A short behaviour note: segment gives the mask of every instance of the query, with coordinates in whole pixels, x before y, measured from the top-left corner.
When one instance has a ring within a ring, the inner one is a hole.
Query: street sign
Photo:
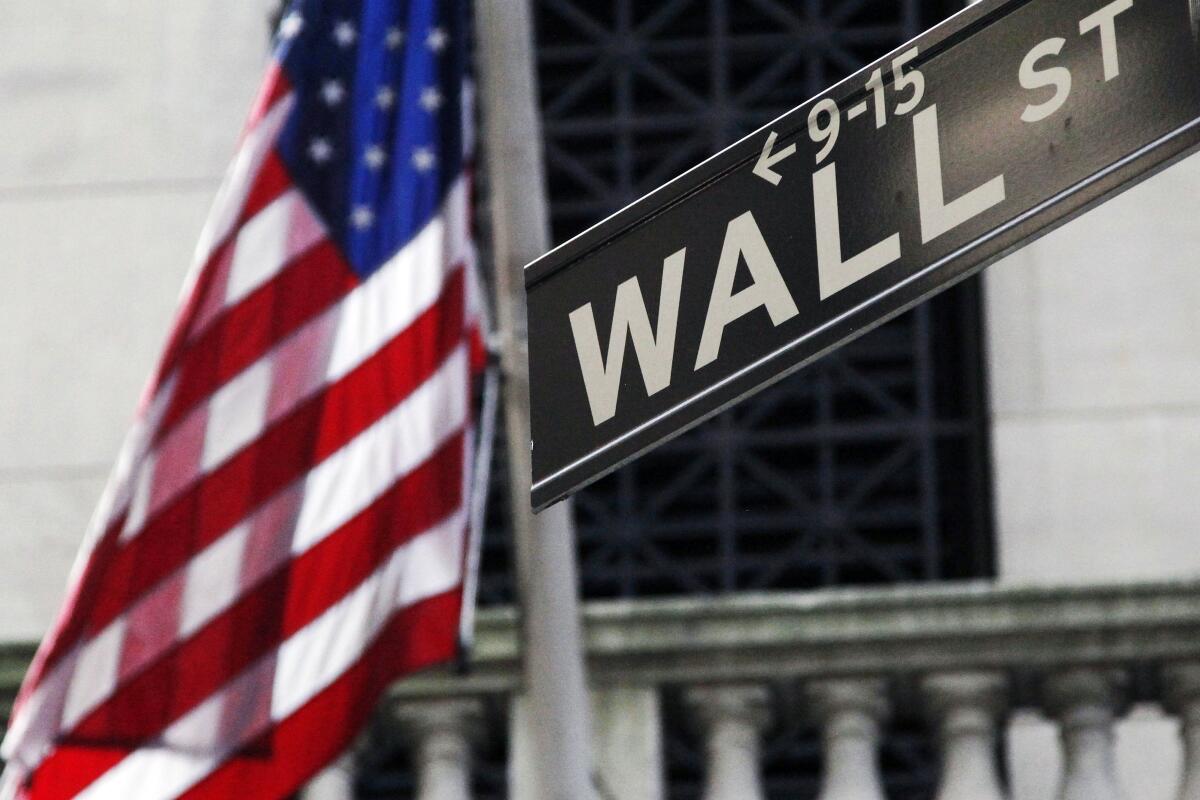
[[[910,307],[1200,147],[1200,0],[983,0],[537,260],[525,269],[529,324],[533,482],[532,505],[543,507]]]

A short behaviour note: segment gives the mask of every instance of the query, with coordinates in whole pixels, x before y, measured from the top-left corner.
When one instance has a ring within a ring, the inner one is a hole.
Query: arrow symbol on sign
[[[796,144],[791,144],[777,152],[772,152],[778,138],[776,132],[771,130],[753,170],[754,174],[775,186],[780,183],[782,176],[771,168],[796,152]]]

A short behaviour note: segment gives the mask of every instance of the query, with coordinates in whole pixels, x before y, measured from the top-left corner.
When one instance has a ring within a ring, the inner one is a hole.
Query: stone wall
[[[267,54],[267,0],[207,2],[180,0],[6,0],[0,35],[0,106],[5,110],[0,151],[0,282],[0,525],[0,642],[38,638],[58,608],[68,570],[165,334],[204,217],[236,144],[236,136],[261,76]]]

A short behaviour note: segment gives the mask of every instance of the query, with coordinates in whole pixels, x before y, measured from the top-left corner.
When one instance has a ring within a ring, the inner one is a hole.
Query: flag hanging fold
[[[470,210],[465,0],[296,0],[281,23],[272,65],[202,239],[173,329],[72,574],[67,602],[26,677],[4,743],[4,798],[268,798],[288,796],[347,746],[391,679],[453,656],[462,599],[471,437],[470,380],[481,363]]]

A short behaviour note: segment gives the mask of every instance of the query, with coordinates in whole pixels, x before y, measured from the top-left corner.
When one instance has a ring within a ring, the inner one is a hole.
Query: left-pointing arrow
[[[762,151],[753,170],[754,174],[775,186],[779,184],[782,179],[781,175],[773,170],[772,167],[795,153],[797,147],[794,143],[776,152],[772,152],[778,138],[776,132],[771,131],[767,138]]]

